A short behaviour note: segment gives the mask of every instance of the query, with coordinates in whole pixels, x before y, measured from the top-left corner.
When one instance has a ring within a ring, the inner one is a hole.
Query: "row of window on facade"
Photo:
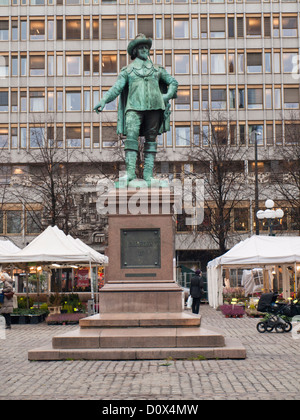
[[[205,86],[200,89],[194,86],[193,88],[186,87],[178,89],[178,95],[174,102],[173,108],[176,110],[227,110],[246,109],[250,110],[269,109],[273,109],[277,110],[282,109],[291,110],[299,109],[299,87],[285,85],[266,85],[263,87],[252,87],[249,84],[247,87],[243,86],[231,87],[211,87]],[[95,105],[99,102],[100,97],[100,93],[99,89],[61,88],[35,89],[33,88],[28,91],[25,89],[10,89],[10,96],[8,89],[0,90],[0,112],[29,112],[33,113],[56,112],[90,112]],[[114,101],[106,105],[105,111],[117,111],[117,98]],[[102,95],[106,90],[102,90]]]
[[[209,52],[205,50],[188,52],[167,52],[155,51],[154,63],[164,66],[168,72],[177,75],[200,74],[204,75],[213,74],[248,74],[259,73],[270,74],[289,73],[297,81],[299,77],[299,53],[293,49],[285,49],[281,51],[277,49],[261,51],[243,50],[234,50]],[[83,51],[85,52],[69,52],[65,54],[57,52],[39,53],[30,54],[13,52],[0,54],[0,78],[13,77],[40,76],[93,76],[117,74],[120,69],[127,65],[127,52],[113,53]]]
[[[177,123],[166,133],[158,136],[157,140],[159,147],[177,147],[208,146],[212,144],[228,144],[232,146],[240,145],[244,146],[256,144],[270,146],[285,144],[293,144],[299,139],[300,131],[300,124],[290,121],[284,123],[272,121],[248,124],[241,122],[204,124],[196,123]],[[38,126],[31,124],[10,125],[0,124],[0,147],[12,149],[43,148],[46,144],[50,147],[67,148],[98,149],[104,147],[122,147],[122,141],[117,138],[116,127],[112,124],[102,123],[80,125],[76,124]]]
[[[41,232],[40,222],[41,218],[41,211],[35,211],[19,210],[13,209],[11,210],[0,210],[0,235],[13,234],[11,235],[30,234],[37,234]]]
[[[5,235],[19,235],[24,234],[31,235],[39,234],[41,231],[41,212],[37,211],[33,212],[18,210],[0,210],[0,234]],[[250,211],[249,207],[234,208],[228,216],[228,224],[233,227],[231,230],[248,232],[250,229]],[[196,226],[186,225],[185,221],[188,214],[188,210],[182,214],[177,214],[177,231],[179,232],[195,230],[202,231],[208,230],[212,223],[212,219],[215,215],[213,214],[218,211],[205,208],[204,213],[204,219],[203,223]],[[284,212],[284,217],[276,225],[275,229],[280,230],[297,230],[299,223],[297,222],[298,214],[298,210],[291,208],[283,208]],[[268,228],[267,222],[261,224],[262,230],[267,230]],[[254,212],[253,214],[253,221],[254,219]]]
[[[188,15],[184,17],[164,17],[158,16],[154,18],[128,16],[110,17],[88,16],[67,18],[50,16],[46,19],[41,17],[28,19],[24,17],[19,18],[0,18],[0,41],[37,40],[79,40],[83,39],[106,40],[133,39],[138,32],[155,39],[224,38],[261,38],[298,37],[298,16],[283,13],[274,15],[240,16],[230,16],[223,17]]]
[[[238,231],[247,233],[254,230],[256,222],[255,219],[255,214],[254,209],[251,216],[251,211],[248,206],[247,208],[239,207],[241,208],[235,208],[227,215],[225,209],[225,217],[230,231]],[[177,222],[176,226],[177,232],[188,232],[195,231],[202,232],[209,231],[218,212],[218,210],[205,208],[204,211],[204,219],[202,224],[196,225],[187,225],[186,221],[189,216],[188,210],[182,214],[177,216]],[[276,231],[288,231],[299,230],[299,213],[298,209],[283,207],[284,215],[282,219],[278,220],[275,220],[274,229]],[[267,220],[260,221],[260,230],[265,232],[269,229]],[[264,209],[263,204],[260,210]]]
[[[160,4],[164,3],[169,4],[176,4],[199,3],[233,3],[235,2],[240,3],[270,3],[271,1],[275,3],[281,2],[284,3],[296,3],[298,0],[55,0],[0,0],[0,6],[6,6],[13,5],[11,6],[24,5],[36,6],[43,5],[55,5],[53,4],[62,5],[81,5],[79,4],[87,5],[91,4],[95,5],[102,4],[102,5],[109,4],[127,4],[154,4],[152,3]]]

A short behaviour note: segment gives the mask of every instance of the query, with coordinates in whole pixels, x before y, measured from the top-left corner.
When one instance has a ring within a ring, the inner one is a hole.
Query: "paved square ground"
[[[224,336],[238,337],[247,350],[247,358],[243,360],[218,360],[138,361],[68,361],[40,362],[28,361],[27,354],[28,350],[51,343],[52,336],[76,329],[79,326],[49,326],[45,323],[34,325],[13,325],[11,330],[7,330],[5,339],[0,337],[0,364],[1,368],[0,387],[0,399],[28,400],[32,399],[49,400],[158,400],[174,400],[229,399],[242,400],[249,399],[256,400],[277,399],[298,400],[300,393],[299,367],[300,363],[300,339],[294,339],[292,333],[279,334],[275,332],[261,334],[256,331],[258,319],[245,317],[236,319],[226,318],[220,313],[207,305],[201,305],[202,327],[223,331]]]

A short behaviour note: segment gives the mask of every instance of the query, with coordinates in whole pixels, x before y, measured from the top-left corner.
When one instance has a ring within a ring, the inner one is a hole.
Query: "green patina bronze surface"
[[[129,182],[137,178],[135,173],[138,149],[138,140],[139,136],[145,136],[144,161],[144,167],[143,178],[149,186],[153,180],[153,170],[157,146],[156,139],[157,135],[170,130],[170,99],[175,98],[177,92],[178,84],[176,80],[161,66],[153,64],[149,57],[149,53],[152,43],[151,38],[146,38],[144,34],[139,34],[135,39],[129,43],[127,50],[133,60],[133,62],[122,69],[115,84],[111,88],[94,108],[97,113],[101,112],[104,108],[106,103],[109,103],[119,96],[117,129],[117,133],[126,136],[125,145],[125,154],[126,176],[116,183],[116,187],[127,186]]]

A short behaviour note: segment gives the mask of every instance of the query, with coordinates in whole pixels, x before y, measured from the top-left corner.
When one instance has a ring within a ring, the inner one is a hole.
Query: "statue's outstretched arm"
[[[115,84],[105,93],[103,97],[98,104],[97,103],[93,109],[97,113],[101,112],[104,108],[107,103],[111,102],[120,95],[125,86],[127,82],[127,72],[122,70]]]

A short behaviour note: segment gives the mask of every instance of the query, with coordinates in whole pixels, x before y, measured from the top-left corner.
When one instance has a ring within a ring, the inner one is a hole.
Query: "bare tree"
[[[27,211],[35,222],[42,229],[49,224],[53,226],[57,225],[61,229],[67,234],[75,228],[79,222],[76,213],[76,202],[75,197],[77,189],[82,177],[81,165],[76,162],[76,149],[61,148],[60,133],[55,139],[52,125],[48,126],[47,134],[41,126],[35,127],[31,133],[31,147],[26,151],[28,165],[27,182],[16,189],[16,197],[21,201],[26,204]],[[43,210],[43,218],[37,217],[36,208],[36,203],[42,204]]]
[[[232,226],[235,221],[232,215],[234,210],[240,202],[248,198],[246,191],[244,165],[245,148],[238,146],[236,137],[230,130],[230,124],[228,120],[225,120],[223,114],[214,114],[208,113],[208,126],[210,129],[201,133],[202,145],[198,142],[194,144],[188,155],[188,160],[194,163],[194,176],[203,179],[205,192],[204,202],[205,206],[205,222],[200,229],[207,233],[213,240],[222,255],[227,249],[227,243],[230,235],[232,236]]]
[[[284,137],[281,145],[276,145],[276,156],[278,160],[278,165],[272,171],[272,180],[278,196],[278,192],[290,208],[292,213],[293,228],[300,231],[300,126],[299,115],[292,113],[290,120],[285,122],[284,131]]]

